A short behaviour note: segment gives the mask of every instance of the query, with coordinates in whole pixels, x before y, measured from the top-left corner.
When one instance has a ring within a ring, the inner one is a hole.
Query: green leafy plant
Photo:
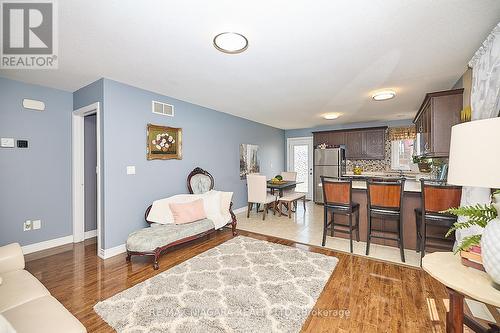
[[[447,231],[446,238],[456,230],[469,228],[475,225],[485,228],[488,222],[496,218],[498,214],[495,208],[491,205],[486,205],[476,204],[476,205],[453,208],[451,208],[441,213],[445,213],[457,216],[463,216],[467,218],[464,222],[455,222],[451,228]],[[466,250],[475,245],[479,245],[481,240],[481,234],[474,235],[465,237],[455,250],[456,253],[462,250]],[[500,192],[496,190],[495,194]]]
[[[429,158],[422,156],[418,156],[414,155],[412,158],[413,163],[417,164],[420,163],[427,163],[429,162]]]

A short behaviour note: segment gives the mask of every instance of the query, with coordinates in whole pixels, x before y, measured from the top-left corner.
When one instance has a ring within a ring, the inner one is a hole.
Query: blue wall
[[[104,202],[105,208],[104,225],[104,248],[110,248],[124,243],[129,233],[145,226],[144,211],[153,200],[187,192],[186,178],[190,171],[198,166],[208,170],[214,176],[216,189],[234,192],[233,200],[235,209],[246,206],[247,193],[245,181],[239,179],[239,146],[242,142],[260,145],[261,173],[271,177],[284,169],[284,131],[237,117],[110,80],[104,78],[104,110],[103,115],[104,139]],[[183,128],[182,160],[157,160],[147,161],[146,156],[146,126],[149,123]],[[152,100],[173,104],[175,108],[175,118],[154,114],[150,111]],[[136,166],[136,175],[126,175],[126,168],[130,165]]]
[[[9,148],[0,148],[0,246],[12,242],[19,242],[22,246],[51,239],[72,235],[71,186],[71,125],[72,93],[68,92],[20,82],[0,77],[0,137],[9,137],[29,140],[29,149]],[[45,101],[46,108],[44,112],[31,111],[22,108],[23,98]],[[29,219],[42,219],[42,229],[23,232],[23,222]]]
[[[216,189],[234,192],[234,209],[246,206],[246,182],[239,179],[239,144],[244,143],[258,144],[260,148],[261,172],[269,177],[283,170],[285,131],[106,79],[99,80],[72,93],[0,78],[0,136],[29,139],[30,149],[0,149],[0,245],[16,242],[26,245],[65,236],[72,236],[71,191],[71,111],[96,102],[100,102],[101,116],[101,151],[103,227],[101,231],[103,248],[107,249],[123,244],[129,233],[145,226],[143,218],[144,210],[153,200],[187,192],[186,183],[187,174],[195,167],[199,166],[211,172],[215,179]],[[146,127],[147,123],[157,124],[183,128],[183,160],[146,161]],[[152,99],[175,105],[175,118],[153,114],[150,109]],[[46,112],[22,111],[21,102],[24,97],[46,102]],[[28,232],[22,232],[22,225],[25,219],[42,219],[42,229]],[[136,166],[137,175],[125,175],[128,164]]]

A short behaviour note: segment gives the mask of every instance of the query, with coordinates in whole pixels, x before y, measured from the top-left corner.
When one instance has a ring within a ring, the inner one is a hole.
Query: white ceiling
[[[73,91],[101,77],[105,77],[280,128],[299,128],[336,123],[407,118],[413,117],[426,92],[449,89],[465,70],[468,61],[500,18],[500,0],[343,0],[287,1],[183,0],[171,1],[159,0],[139,1],[59,0],[59,69],[46,71],[22,71],[2,70],[1,75],[27,82]],[[230,55],[219,52],[212,46],[212,37],[225,30],[243,33],[249,40],[249,49],[242,54]],[[384,102],[373,102],[370,93],[383,88],[393,88],[397,93],[397,98]],[[344,116],[332,121],[323,120],[320,115],[327,112],[342,112]]]

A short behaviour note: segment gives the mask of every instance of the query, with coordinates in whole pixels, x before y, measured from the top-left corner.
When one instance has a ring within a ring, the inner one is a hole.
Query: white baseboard
[[[97,229],[93,230],[87,231],[84,233],[84,239],[88,239],[90,238],[97,237]]]
[[[234,210],[233,212],[236,214],[238,214],[246,212],[248,207],[246,206],[244,207],[242,207]]]
[[[126,248],[125,244],[120,244],[122,245],[119,245],[109,249],[105,249],[101,252],[99,253],[99,257],[101,257],[103,259],[107,259],[109,258],[125,252],[126,252]]]
[[[59,246],[68,244],[73,243],[73,235],[68,235],[70,236],[66,236],[41,242],[27,245],[23,246],[22,247],[23,254],[27,254],[44,250]]]

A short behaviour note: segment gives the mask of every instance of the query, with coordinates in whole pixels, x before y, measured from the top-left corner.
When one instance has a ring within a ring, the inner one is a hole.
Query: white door
[[[297,172],[297,181],[302,183],[297,185],[295,191],[306,193],[306,198],[312,201],[313,185],[313,137],[302,137],[300,138],[287,138],[287,170]]]

